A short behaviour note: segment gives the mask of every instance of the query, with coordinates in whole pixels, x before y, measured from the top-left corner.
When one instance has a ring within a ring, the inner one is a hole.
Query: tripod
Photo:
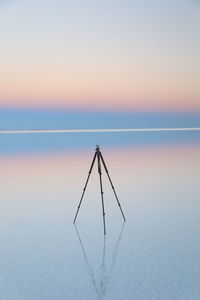
[[[104,168],[110,182],[112,188],[119,207],[124,221],[126,221],[124,214],[122,209],[117,195],[115,190],[111,179],[106,165],[103,157],[100,150],[100,148],[97,144],[95,151],[95,154],[92,161],[91,167],[90,167],[88,176],[83,190],[81,197],[76,213],[75,217],[73,222],[75,223],[80,207],[85,193],[90,176],[96,159],[97,159],[98,166],[98,170],[100,182],[101,199],[102,205],[103,221],[104,231],[104,235],[106,235],[105,213],[104,202],[103,191],[102,178],[101,163],[103,164]]]

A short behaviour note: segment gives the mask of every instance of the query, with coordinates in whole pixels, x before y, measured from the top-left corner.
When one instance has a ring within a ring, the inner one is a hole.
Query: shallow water
[[[103,173],[103,182],[106,216],[107,235],[104,239],[99,178],[95,164],[79,213],[75,228],[73,220],[94,153],[90,145],[82,147],[66,148],[62,151],[41,153],[25,153],[0,156],[0,245],[0,299],[9,300],[27,300],[116,299],[122,300],[133,299],[159,299],[194,300],[200,298],[200,239],[199,235],[200,227],[200,187],[199,183],[200,173],[200,146],[198,138],[195,143],[161,143],[129,145],[106,145],[101,149],[127,220],[124,225],[119,208],[105,173]]]

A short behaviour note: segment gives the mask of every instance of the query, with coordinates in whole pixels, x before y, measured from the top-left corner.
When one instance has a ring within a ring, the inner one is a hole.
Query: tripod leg
[[[100,156],[101,159],[106,172],[110,182],[112,188],[117,201],[119,207],[123,218],[125,222],[126,220],[122,209],[117,195],[115,190],[111,179],[106,165],[102,155],[100,151],[99,157]]]
[[[86,189],[90,176],[91,173],[93,168],[97,153],[96,152],[92,161],[91,167],[90,167],[88,176],[83,190],[81,197],[76,213],[73,223],[75,223],[80,207],[85,193]]]
[[[102,177],[101,167],[100,156],[98,152],[97,156],[98,160],[98,170],[100,181],[101,196],[102,204],[103,219],[104,231],[104,235],[106,235],[106,231],[105,218],[105,214],[104,203],[103,192],[102,179],[101,175]]]

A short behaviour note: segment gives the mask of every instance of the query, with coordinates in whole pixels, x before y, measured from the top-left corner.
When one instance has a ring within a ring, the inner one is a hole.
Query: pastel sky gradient
[[[200,2],[196,0],[170,0],[166,1],[154,0],[103,0],[99,1],[93,0],[47,0],[6,0],[0,2],[0,107],[50,107],[107,109],[126,110],[154,110],[200,111]]]

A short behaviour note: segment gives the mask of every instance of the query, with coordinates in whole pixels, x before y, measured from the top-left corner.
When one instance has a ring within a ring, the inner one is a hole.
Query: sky
[[[7,107],[16,108],[33,107],[46,108],[85,109],[129,111],[141,110],[146,111],[200,111],[200,1],[194,0],[170,0],[166,1],[154,0],[106,0],[98,1],[87,0],[83,1],[79,0],[42,0],[5,0],[0,2],[0,108]]]

